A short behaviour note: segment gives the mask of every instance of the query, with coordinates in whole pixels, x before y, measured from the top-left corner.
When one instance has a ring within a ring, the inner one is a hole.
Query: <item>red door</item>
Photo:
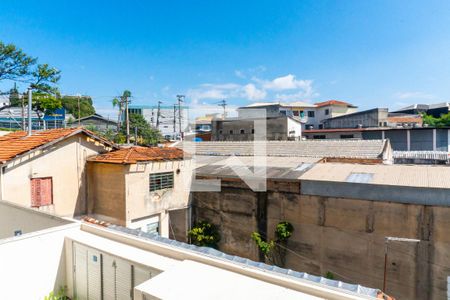
[[[52,193],[52,180],[51,176],[46,178],[31,178],[31,207],[38,207],[53,204]]]

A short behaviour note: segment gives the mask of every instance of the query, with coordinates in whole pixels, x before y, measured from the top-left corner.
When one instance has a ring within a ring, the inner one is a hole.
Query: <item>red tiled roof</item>
[[[355,107],[355,106],[349,103],[343,101],[335,100],[327,100],[329,101],[319,102],[314,104],[318,107],[320,107],[334,105],[347,106],[351,107]]]
[[[59,129],[55,129],[43,131],[34,131],[32,135],[28,136],[26,131],[18,131],[0,137],[0,163],[5,162],[17,156],[52,142],[54,142],[65,138],[82,132],[102,142],[111,146],[113,145],[112,143],[96,136],[91,132],[85,129],[79,128],[63,128]]]
[[[388,117],[388,122],[393,123],[417,123],[422,124],[422,118],[419,114],[418,116],[404,116]]]
[[[111,163],[122,164],[133,164],[139,162],[155,161],[176,160],[182,160],[184,156],[184,153],[181,149],[169,147],[146,147],[134,146],[129,148],[125,148],[96,156],[87,160],[97,162]]]

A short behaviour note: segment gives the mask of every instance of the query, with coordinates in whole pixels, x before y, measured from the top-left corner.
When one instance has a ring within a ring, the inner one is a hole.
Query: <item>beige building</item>
[[[21,131],[8,134],[0,137],[0,199],[28,207],[32,207],[39,210],[53,213],[60,216],[71,216],[83,214],[87,211],[86,198],[87,180],[85,165],[88,157],[109,151],[114,147],[112,143],[98,137],[91,132],[80,128],[71,128],[69,129],[58,129],[35,132],[29,137],[26,132]]]
[[[182,227],[183,236],[175,237],[184,241],[188,222],[187,211],[191,173],[190,159],[184,160],[184,153],[178,148],[162,148],[132,147],[118,150],[88,159],[89,214],[97,218],[116,224],[148,232],[158,233],[166,237],[173,234],[169,228]]]

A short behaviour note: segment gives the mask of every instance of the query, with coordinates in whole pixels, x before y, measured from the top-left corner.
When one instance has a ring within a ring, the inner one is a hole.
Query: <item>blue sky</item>
[[[113,114],[110,100],[124,89],[132,90],[134,104],[153,104],[160,100],[169,105],[175,103],[175,94],[185,94],[192,107],[203,105],[220,110],[215,103],[224,98],[233,106],[243,105],[256,101],[300,101],[315,102],[330,99],[338,99],[353,103],[364,109],[378,106],[394,108],[416,102],[430,103],[450,101],[450,1],[232,1],[1,1],[0,6],[0,40],[15,44],[31,55],[60,69],[62,73],[60,88],[63,94],[85,94],[93,96],[97,110],[104,114]],[[2,82],[0,88],[5,89],[13,84]]]

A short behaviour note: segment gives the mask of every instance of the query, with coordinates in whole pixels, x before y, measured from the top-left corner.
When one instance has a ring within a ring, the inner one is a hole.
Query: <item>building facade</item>
[[[0,199],[39,210],[53,213],[57,215],[71,217],[87,213],[87,177],[85,165],[88,157],[104,153],[114,148],[113,144],[96,136],[90,132],[80,128],[70,128],[68,129],[58,129],[35,132],[29,137],[26,132],[16,132],[0,137]]]
[[[265,119],[238,117],[240,118],[230,118],[223,120],[213,120],[212,127],[212,141],[250,141],[257,140],[262,138],[268,140],[299,140],[302,135],[302,125],[300,121],[291,117],[285,116],[279,116],[277,117],[269,117]],[[264,122],[266,133],[266,137],[258,137],[258,127],[261,121]]]
[[[178,105],[168,106],[161,106],[153,105],[155,106],[141,105],[129,105],[129,114],[140,114],[155,128],[157,128],[165,139],[175,140],[179,140],[186,131],[188,131],[189,125],[189,106],[183,106],[179,109]]]
[[[170,233],[169,226],[182,227],[185,233],[177,238],[185,241],[187,229],[187,209],[190,189],[191,167],[189,159],[184,159],[184,152],[176,148],[162,148],[132,147],[118,150],[90,158],[88,165],[88,188],[89,214],[96,218],[120,225],[135,229],[140,229],[145,232],[157,233],[168,238]]]
[[[391,143],[393,150],[398,151],[439,151],[450,152],[450,128],[436,128],[418,127],[416,128],[361,128],[310,130],[303,131],[303,136],[309,139],[361,139],[365,140],[380,139],[389,139]]]

